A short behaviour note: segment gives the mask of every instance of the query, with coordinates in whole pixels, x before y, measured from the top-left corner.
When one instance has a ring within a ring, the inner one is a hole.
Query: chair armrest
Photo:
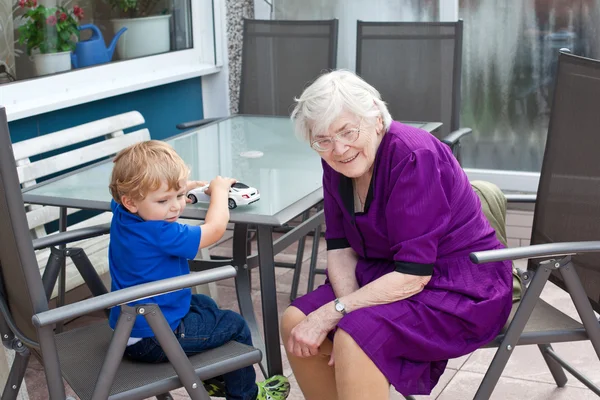
[[[508,203],[535,203],[536,201],[537,195],[535,194],[505,194],[505,197]]]
[[[580,242],[564,242],[543,244],[512,248],[475,252],[470,254],[470,260],[476,264],[498,261],[523,259],[542,258],[565,255],[570,255],[579,253],[596,252],[600,252],[600,241],[582,241]]]
[[[46,326],[108,308],[157,295],[162,294],[219,280],[230,278],[235,276],[237,272],[233,266],[226,266],[204,271],[147,283],[119,290],[64,306],[54,309],[35,314],[32,318],[33,324],[37,327],[42,327]]]
[[[220,118],[208,118],[200,120],[190,121],[182,123],[176,125],[177,129],[183,130],[202,126],[218,120],[223,119],[219,117]]]
[[[446,144],[452,148],[460,141],[463,136],[473,133],[471,128],[461,128],[459,129],[454,131],[449,134],[440,140],[444,143]]]
[[[70,231],[56,233],[41,238],[33,239],[33,245],[34,249],[37,250],[57,245],[69,243],[94,237],[109,233],[110,229],[110,223],[98,225],[95,226],[82,228]]]

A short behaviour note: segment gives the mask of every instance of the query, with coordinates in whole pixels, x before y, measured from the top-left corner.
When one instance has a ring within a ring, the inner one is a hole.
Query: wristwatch
[[[347,314],[345,306],[342,302],[340,302],[339,298],[336,298],[334,301],[335,306],[335,310],[339,312],[343,315],[345,316]]]

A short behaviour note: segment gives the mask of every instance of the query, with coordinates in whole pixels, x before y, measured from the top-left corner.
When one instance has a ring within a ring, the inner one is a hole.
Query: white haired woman
[[[493,339],[505,324],[512,306],[511,262],[495,262],[476,266],[469,259],[470,252],[502,248],[481,209],[480,202],[463,171],[447,147],[427,132],[393,121],[377,90],[351,72],[333,71],[321,76],[302,93],[291,116],[298,134],[322,157],[328,280],[316,290],[295,300],[285,312],[281,325],[282,335],[291,366],[302,391],[308,400],[388,399],[390,383],[403,395],[429,394],[444,371],[448,360],[471,352]]]

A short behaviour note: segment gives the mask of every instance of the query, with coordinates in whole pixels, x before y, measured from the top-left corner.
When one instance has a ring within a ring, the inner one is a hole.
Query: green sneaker
[[[289,394],[290,390],[290,385],[288,379],[285,377],[280,375],[276,375],[269,378],[264,381],[257,383],[258,389],[257,400],[283,400],[287,398]]]
[[[225,386],[224,382],[221,377],[216,377],[218,378],[213,378],[203,381],[203,385],[206,390],[211,397],[225,397],[226,395]]]

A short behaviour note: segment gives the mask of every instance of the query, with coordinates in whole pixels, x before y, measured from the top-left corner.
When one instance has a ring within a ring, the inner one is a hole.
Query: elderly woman
[[[316,290],[294,301],[284,314],[281,326],[283,339],[290,363],[300,387],[308,400],[388,399],[390,383],[402,395],[429,394],[444,371],[448,359],[464,355],[491,341],[507,321],[512,306],[512,280],[510,262],[495,262],[476,266],[469,259],[470,252],[502,248],[481,209],[480,202],[463,171],[448,148],[428,132],[393,121],[378,91],[350,72],[334,71],[321,76],[302,93],[291,116],[297,131],[322,158],[328,280]]]

